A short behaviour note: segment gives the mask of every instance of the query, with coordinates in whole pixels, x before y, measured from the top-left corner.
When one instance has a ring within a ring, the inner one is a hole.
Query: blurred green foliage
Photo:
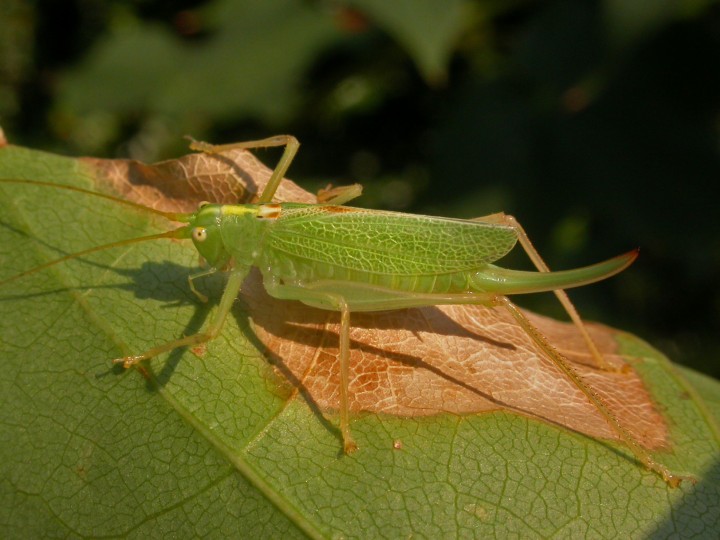
[[[229,0],[39,1],[5,0],[0,6],[0,122],[11,142],[65,153],[132,157],[148,161],[180,155],[184,150],[183,134],[220,143],[290,132],[304,143],[289,175],[310,190],[326,183],[363,182],[367,190],[359,205],[467,217],[503,210],[519,218],[552,268],[588,264],[640,245],[641,259],[618,278],[571,293],[583,315],[644,336],[679,362],[720,377],[720,324],[720,225],[715,194],[720,172],[720,7],[717,2],[698,0],[591,1],[335,0]],[[561,312],[551,298],[526,298],[520,303],[559,317]],[[527,265],[519,255],[507,265]]]

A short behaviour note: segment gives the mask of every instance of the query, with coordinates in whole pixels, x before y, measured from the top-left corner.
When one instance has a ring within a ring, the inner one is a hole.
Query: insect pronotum
[[[71,254],[0,281],[0,286],[63,261],[105,249],[160,238],[190,239],[210,269],[188,277],[191,290],[202,300],[206,300],[192,282],[199,277],[222,271],[229,276],[214,317],[202,332],[164,343],[138,354],[112,360],[127,368],[176,348],[199,346],[219,335],[250,267],[259,267],[267,293],[276,298],[299,301],[309,306],[340,312],[340,429],[346,454],[358,449],[350,429],[348,397],[351,313],[450,304],[478,304],[506,309],[541,352],[582,392],[642,464],[675,488],[684,478],[653,459],[604,402],[506,295],[553,290],[582,336],[598,368],[612,370],[598,350],[564,290],[607,278],[625,269],[637,258],[637,250],[594,265],[566,271],[551,272],[531,243],[522,227],[512,216],[500,213],[469,220],[452,219],[346,207],[341,205],[360,194],[357,186],[332,190],[324,195],[325,204],[275,203],[271,201],[299,147],[298,140],[287,134],[260,140],[221,145],[192,141],[191,149],[211,154],[237,149],[284,146],[284,152],[256,203],[230,205],[203,203],[192,213],[161,212],[132,202],[88,190],[32,180],[0,179],[0,183],[20,183],[61,188],[104,198],[157,214],[186,225],[163,233],[115,242]],[[539,272],[505,270],[492,264],[510,251],[518,241]]]

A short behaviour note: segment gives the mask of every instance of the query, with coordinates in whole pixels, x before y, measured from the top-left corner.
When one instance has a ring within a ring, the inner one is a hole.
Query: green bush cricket
[[[162,238],[190,239],[210,269],[189,277],[190,288],[202,301],[208,300],[194,287],[193,280],[217,272],[228,272],[228,280],[213,319],[203,331],[153,347],[143,353],[112,360],[127,368],[176,348],[201,346],[219,335],[247,274],[253,265],[260,270],[267,293],[278,299],[299,301],[311,307],[340,312],[340,429],[346,454],[358,449],[350,430],[348,398],[351,313],[451,304],[479,304],[505,308],[537,347],[588,399],[641,463],[674,487],[687,477],[679,476],[654,459],[626,429],[608,406],[506,295],[547,291],[553,291],[582,335],[598,369],[612,369],[603,358],[563,289],[603,280],[627,268],[637,258],[637,250],[589,267],[552,273],[532,245],[520,224],[512,217],[501,213],[469,220],[464,220],[360,209],[342,205],[360,194],[357,185],[326,192],[320,204],[271,202],[298,148],[300,143],[292,136],[283,135],[260,140],[224,145],[214,145],[193,141],[190,148],[214,155],[228,150],[283,146],[284,152],[256,203],[235,205],[203,203],[192,213],[163,212],[111,196],[77,188],[30,180],[0,179],[1,183],[23,183],[67,189],[123,203],[186,225],[163,233],[120,241],[71,254],[1,281],[1,285],[69,259],[113,247]],[[507,270],[491,264],[509,252],[519,242],[539,272]]]

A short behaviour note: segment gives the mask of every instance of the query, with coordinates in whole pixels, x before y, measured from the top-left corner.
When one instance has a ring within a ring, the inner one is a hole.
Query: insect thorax
[[[274,205],[267,205],[225,205],[220,208],[220,215],[218,221],[218,225],[224,248],[236,264],[245,267],[254,266],[263,249],[263,239],[268,229],[274,222]]]

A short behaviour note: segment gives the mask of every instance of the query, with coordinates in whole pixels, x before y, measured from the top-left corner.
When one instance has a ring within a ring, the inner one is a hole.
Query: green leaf
[[[617,51],[628,50],[642,40],[646,40],[671,22],[694,17],[712,5],[713,1],[703,0],[675,0],[651,1],[643,0],[632,2],[624,2],[620,0],[605,0],[603,4],[606,25],[611,46]]]
[[[200,45],[189,47],[164,27],[137,21],[127,21],[91,49],[83,64],[63,79],[59,98],[62,110],[83,114],[97,111],[131,113],[145,110],[158,111],[174,118],[202,114],[224,119],[231,115],[244,115],[275,122],[291,113],[298,104],[300,80],[319,51],[341,35],[331,18],[303,2],[295,0],[275,0],[271,2],[217,1],[197,16],[209,25],[211,35]]]
[[[424,78],[432,83],[445,82],[450,57],[467,25],[471,13],[472,5],[464,0],[448,0],[441,2],[434,0],[398,0],[391,2],[380,0],[347,0],[347,4],[355,7],[372,18],[375,22],[402,45],[417,65]]]
[[[720,412],[718,382],[683,370],[688,382],[655,350],[634,336],[621,335],[622,352],[631,357],[668,424],[672,448],[653,455],[676,471],[693,473],[700,481],[673,489],[634,462],[624,445],[600,441],[534,418],[511,413],[445,414],[409,418],[377,413],[353,414],[352,430],[362,448],[351,456],[342,456],[336,414],[322,411],[295,380],[283,380],[283,357],[261,354],[263,347],[248,322],[247,301],[239,299],[221,337],[211,343],[201,359],[184,350],[156,359],[144,370],[123,370],[109,360],[199,330],[215,306],[199,304],[187,287],[187,275],[197,269],[194,249],[169,240],[113,249],[58,265],[0,286],[0,355],[4,367],[0,384],[0,526],[5,537],[112,536],[375,537],[454,537],[458,536],[587,537],[712,536],[718,528],[720,501],[719,439],[715,421]],[[97,198],[48,188],[0,184],[2,237],[0,280],[74,251],[167,228],[167,224]],[[97,164],[8,146],[0,149],[0,178],[30,178],[95,188]],[[200,284],[218,298],[222,279]]]

